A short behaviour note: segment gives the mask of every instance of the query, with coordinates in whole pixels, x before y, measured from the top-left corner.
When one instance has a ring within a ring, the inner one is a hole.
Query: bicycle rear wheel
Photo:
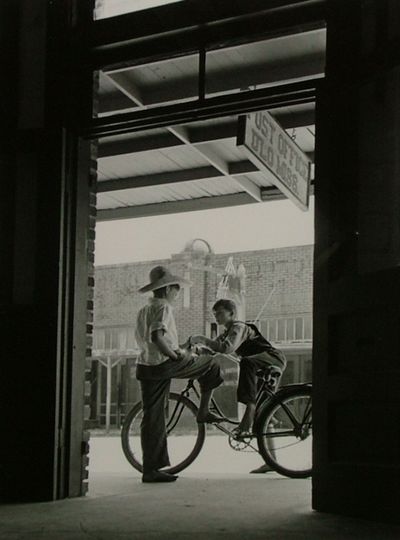
[[[196,417],[197,413],[197,407],[191,400],[179,394],[170,393],[165,407],[168,451],[171,465],[163,470],[172,474],[182,471],[192,463],[200,452],[205,440],[205,425],[197,423]],[[140,434],[140,426],[143,415],[142,405],[139,401],[129,412],[125,418],[121,433],[121,441],[124,454],[130,464],[139,471],[143,472],[142,461],[142,452]]]
[[[302,386],[295,388],[283,389],[274,396],[261,412],[257,426],[257,439],[259,451],[267,464],[280,474],[293,478],[305,478],[311,476],[312,472],[312,425],[311,386]]]

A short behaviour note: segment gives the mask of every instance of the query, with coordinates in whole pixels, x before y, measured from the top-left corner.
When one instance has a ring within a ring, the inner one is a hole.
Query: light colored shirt
[[[235,352],[240,346],[244,342],[249,339],[253,339],[255,336],[255,332],[248,326],[244,323],[240,321],[234,321],[231,326],[215,339],[215,345],[214,350],[219,353],[227,354]]]
[[[138,363],[146,365],[158,365],[164,362],[168,359],[152,341],[151,334],[157,330],[163,330],[165,339],[172,350],[175,350],[179,348],[177,331],[174,317],[172,307],[165,299],[157,298],[151,298],[146,306],[140,309],[137,317],[135,335],[138,345],[141,350],[141,354],[139,358]]]

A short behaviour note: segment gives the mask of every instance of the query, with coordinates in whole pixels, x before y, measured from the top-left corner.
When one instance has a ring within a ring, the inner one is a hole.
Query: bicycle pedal
[[[250,434],[246,435],[241,435],[233,437],[236,438],[234,439],[240,442],[245,442],[245,443],[249,442],[253,439],[254,435],[253,434]]]

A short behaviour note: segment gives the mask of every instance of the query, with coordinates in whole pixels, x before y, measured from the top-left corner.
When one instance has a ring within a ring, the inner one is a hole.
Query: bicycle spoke
[[[274,451],[276,451],[292,447],[297,445],[298,443],[298,441],[295,441],[292,443],[280,446],[276,446],[274,447]]]
[[[312,417],[311,388],[306,386],[301,388],[286,389],[271,402],[261,413],[258,438],[259,449],[267,464],[280,473],[290,477],[305,477],[310,476],[312,467],[312,438],[311,421]]]
[[[174,473],[184,469],[196,458],[202,447],[205,435],[205,425],[197,423],[197,407],[193,402],[181,394],[171,393],[165,407],[164,412],[166,418],[168,451],[171,465],[164,470]],[[132,466],[138,470],[142,471],[141,427],[143,416],[142,403],[137,403],[127,415],[121,433],[122,448],[126,457]]]
[[[175,428],[179,421],[183,412],[184,407],[185,406],[181,404],[179,413],[177,413],[177,411],[179,404],[177,403],[171,417],[167,423],[166,428],[166,429],[168,436],[170,432]]]
[[[310,397],[307,404],[305,408],[305,410],[301,424],[303,425],[308,422],[306,422],[311,413],[311,397]]]
[[[281,403],[281,406],[282,408],[286,413],[288,417],[292,422],[293,423],[294,427],[299,428],[301,425],[297,420],[285,403]]]
[[[267,438],[273,438],[286,437],[290,436],[293,437],[295,436],[295,432],[292,430],[288,430],[286,431],[274,432],[268,431],[266,432],[262,432],[262,435]]]

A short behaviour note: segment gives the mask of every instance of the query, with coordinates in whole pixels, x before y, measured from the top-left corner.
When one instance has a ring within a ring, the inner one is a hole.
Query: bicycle
[[[230,447],[237,451],[250,449],[259,452],[267,465],[276,472],[292,478],[305,478],[311,476],[312,470],[311,456],[312,450],[312,420],[311,383],[292,384],[284,386],[276,391],[281,375],[280,370],[272,366],[257,373],[259,384],[256,405],[256,412],[252,436],[244,439],[237,436],[233,429],[227,429],[226,424],[237,426],[239,422],[226,417],[214,397],[211,403],[211,409],[224,418],[224,422],[212,424],[219,430],[228,435]],[[206,425],[197,423],[196,417],[198,408],[196,404],[191,398],[192,393],[198,401],[200,395],[193,380],[188,380],[186,387],[180,393],[170,392],[165,408],[168,443],[171,465],[163,470],[172,474],[178,473],[190,465],[200,453],[206,437]],[[138,401],[126,416],[121,431],[121,439],[123,451],[129,463],[138,471],[142,473],[140,434],[140,424],[142,416],[142,404]],[[257,441],[257,449],[253,444],[253,438]]]

